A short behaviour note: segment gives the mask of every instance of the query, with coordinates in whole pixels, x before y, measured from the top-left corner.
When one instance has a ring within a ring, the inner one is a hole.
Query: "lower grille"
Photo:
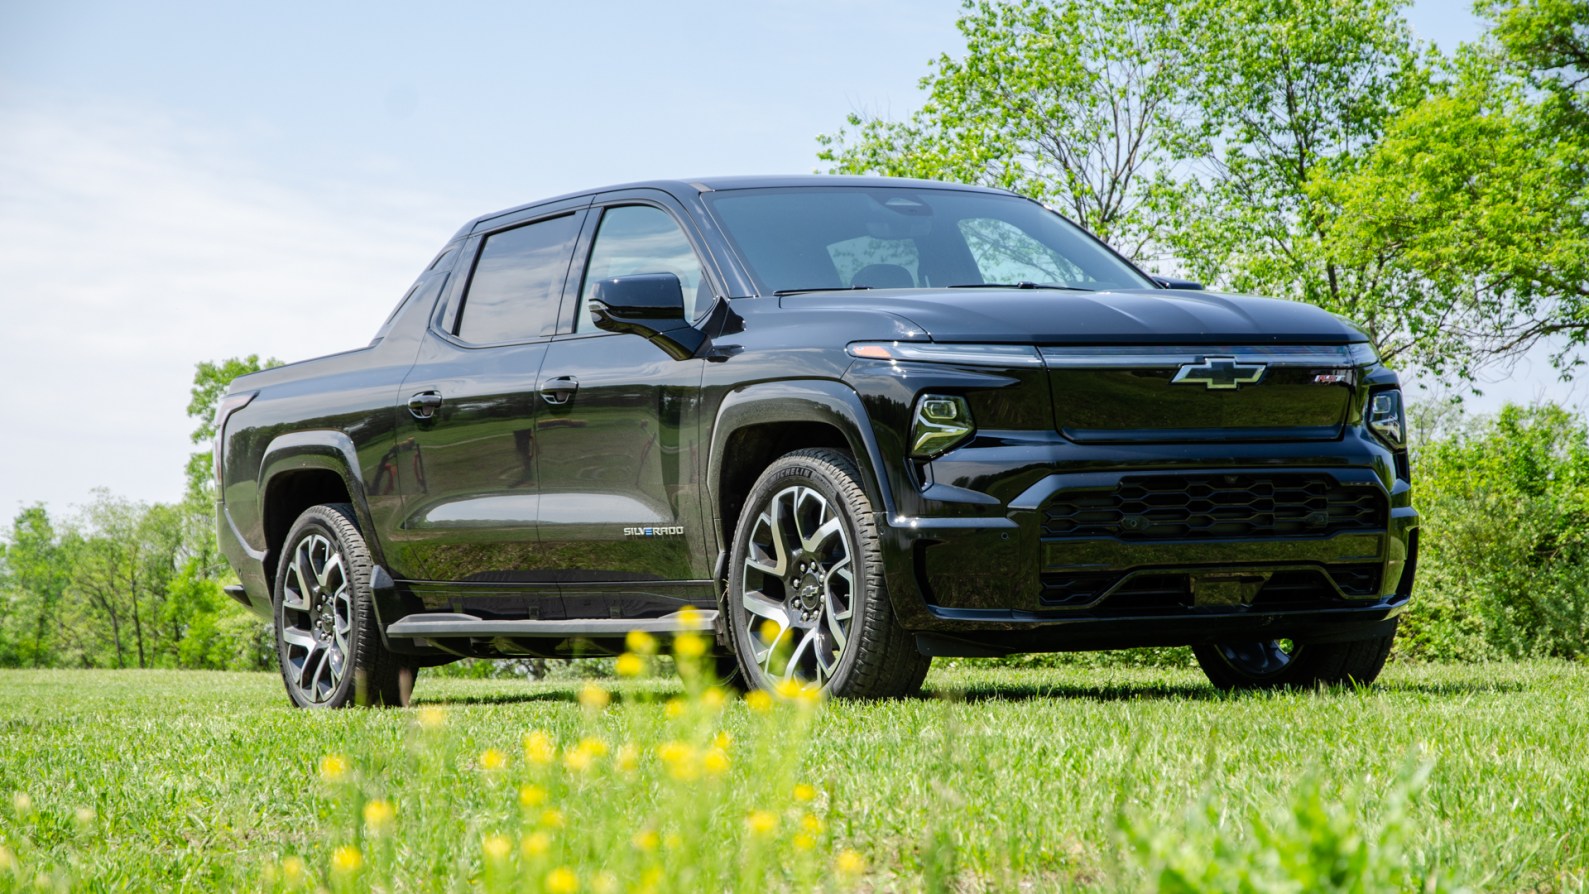
[[[1299,474],[1260,474],[1139,475],[1123,476],[1114,489],[1061,491],[1053,496],[1044,508],[1043,537],[1049,539],[1113,537],[1130,540],[1181,540],[1313,536],[1384,528],[1388,512],[1384,495],[1371,487],[1345,487],[1327,475]]]
[[[1092,605],[1107,593],[1109,597],[1093,608],[1097,611],[1112,614],[1159,613],[1179,611],[1193,607],[1192,576],[1186,573],[1142,574],[1127,579],[1129,571],[1082,573],[1050,573],[1042,575],[1042,600],[1046,606],[1079,608]],[[1273,572],[1254,598],[1252,605],[1257,609],[1300,608],[1325,605],[1339,600],[1342,594],[1356,598],[1379,596],[1380,565],[1339,565],[1317,569],[1290,569]]]

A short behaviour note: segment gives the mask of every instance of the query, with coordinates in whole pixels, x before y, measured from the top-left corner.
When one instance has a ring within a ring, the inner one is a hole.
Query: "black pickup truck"
[[[999,190],[880,178],[776,177],[642,183],[581,192],[478,218],[449,240],[366,347],[238,378],[220,407],[216,450],[219,538],[242,583],[231,594],[274,622],[286,690],[299,706],[406,702],[416,669],[460,658],[613,653],[629,631],[711,634],[722,671],[755,688],[790,679],[819,684],[834,696],[885,697],[917,690],[933,657],[1190,644],[1212,683],[1229,689],[1375,679],[1411,593],[1417,547],[1399,383],[1361,330],[1306,303],[1212,294],[1189,282],[1151,277],[1043,205]]]

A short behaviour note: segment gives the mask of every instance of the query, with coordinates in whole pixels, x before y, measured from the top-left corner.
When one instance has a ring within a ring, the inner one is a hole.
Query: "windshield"
[[[708,193],[703,197],[748,266],[761,294],[832,289],[962,288],[997,285],[1093,290],[1154,287],[1149,280],[1074,225],[1028,200],[1000,194],[927,188],[834,186],[729,190]]]

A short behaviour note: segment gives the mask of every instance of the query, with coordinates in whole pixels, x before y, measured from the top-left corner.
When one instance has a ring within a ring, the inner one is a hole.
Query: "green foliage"
[[[1424,518],[1416,604],[1404,622],[1397,648],[1401,655],[1450,660],[1535,656],[1583,657],[1589,654],[1589,422],[1553,405],[1530,407],[1507,406],[1496,417],[1471,422],[1415,448],[1413,468],[1416,502]]]
[[[233,380],[243,375],[282,365],[275,357],[261,360],[256,353],[240,358],[228,358],[218,362],[202,361],[197,364],[186,414],[197,423],[191,437],[193,444],[207,444],[216,438],[215,417],[221,400]],[[208,502],[212,484],[212,455],[208,450],[191,454],[186,467],[189,499],[201,497],[200,502]]]
[[[1314,775],[1293,788],[1288,803],[1269,811],[1249,810],[1243,821],[1232,806],[1207,797],[1186,814],[1185,824],[1173,832],[1160,826],[1156,817],[1140,818],[1123,811],[1120,826],[1160,892],[1168,894],[1230,894],[1234,892],[1354,892],[1358,894],[1398,891],[1435,893],[1453,890],[1435,868],[1419,865],[1421,856],[1408,847],[1418,798],[1426,786],[1431,766],[1408,765],[1380,792],[1380,786],[1352,785],[1341,791]],[[1365,822],[1375,802],[1384,802],[1379,818]],[[1245,825],[1247,834],[1232,834],[1236,825]]]
[[[939,57],[922,83],[927,102],[907,123],[850,115],[850,129],[821,137],[820,158],[833,163],[834,171],[953,180],[1008,188],[1064,208],[1075,220],[1134,255],[1160,239],[1175,197],[1172,174],[1178,161],[1201,147],[1202,129],[1184,114],[1192,67],[1200,50],[1176,6],[1150,0],[1065,0],[1061,2],[968,0],[957,24],[969,47],[964,58]]]

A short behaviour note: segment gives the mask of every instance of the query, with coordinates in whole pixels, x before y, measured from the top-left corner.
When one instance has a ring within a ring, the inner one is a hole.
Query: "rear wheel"
[[[817,448],[789,452],[764,471],[752,489],[739,520],[730,557],[727,614],[730,637],[746,686],[769,688],[785,680],[816,684],[833,696],[865,698],[901,696],[918,690],[932,659],[918,653],[912,636],[896,623],[884,584],[880,540],[872,508],[852,457],[835,449]]]
[[[1224,643],[1193,647],[1194,654],[1210,682],[1222,689],[1271,689],[1311,687],[1319,684],[1372,683],[1381,672],[1392,645],[1397,621],[1393,623],[1388,634],[1373,638],[1346,642],[1316,643],[1276,640]]]
[[[417,670],[383,647],[368,582],[374,561],[354,519],[352,507],[344,503],[313,506],[300,515],[288,534],[276,577],[273,613],[280,671],[292,703],[301,707],[337,708],[352,705],[407,705]]]

